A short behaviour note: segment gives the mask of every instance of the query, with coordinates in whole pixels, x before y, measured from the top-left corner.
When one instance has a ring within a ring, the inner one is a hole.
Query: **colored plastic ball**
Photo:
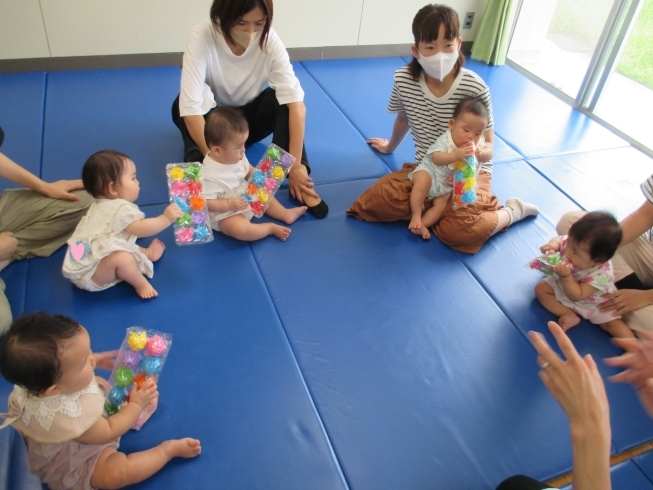
[[[257,191],[257,196],[259,201],[264,204],[268,201],[269,195],[265,189],[262,188]]]
[[[144,357],[141,362],[140,366],[144,373],[148,376],[153,376],[158,375],[160,370],[162,366],[162,361],[160,357]]]
[[[152,357],[157,357],[162,356],[166,352],[168,347],[168,343],[166,339],[156,334],[148,338],[145,350],[145,355]]]
[[[182,168],[178,167],[174,167],[169,170],[169,174],[172,179],[175,180],[182,180],[184,177],[184,171]]]
[[[202,197],[198,196],[194,196],[190,198],[189,203],[192,209],[199,211],[203,210],[205,206],[205,201]]]
[[[269,159],[265,159],[259,166],[259,170],[263,172],[268,172],[272,165],[271,161]]]
[[[271,173],[272,177],[278,180],[280,180],[284,178],[285,174],[283,167],[277,165],[273,168]]]
[[[119,408],[116,406],[108,402],[105,402],[104,406],[104,410],[108,417],[114,415],[119,412]]]
[[[277,185],[278,185],[276,180],[272,178],[269,178],[265,180],[264,186],[266,190],[270,192],[274,191],[277,187]]]
[[[250,195],[256,194],[257,188],[256,184],[252,183],[250,183],[247,187],[246,193]]]
[[[185,212],[182,216],[176,220],[176,223],[180,226],[190,226],[192,222],[192,220],[191,215],[187,212]]]
[[[108,401],[115,406],[119,406],[125,401],[127,397],[127,393],[124,387],[116,386],[111,389],[107,397]]]
[[[118,387],[124,387],[128,386],[132,383],[133,379],[133,374],[131,370],[124,367],[119,367],[116,371],[114,376],[115,382]],[[142,365],[142,360],[141,363]]]
[[[463,181],[464,179],[464,173],[461,171],[455,171],[453,177],[455,182]]]
[[[467,204],[475,203],[476,201],[476,193],[473,191],[469,190],[469,191],[464,192],[461,197],[461,201]]]
[[[201,193],[202,189],[202,184],[198,181],[193,180],[188,183],[188,189],[191,195],[198,195]]]
[[[134,331],[129,334],[128,340],[128,344],[130,348],[136,351],[140,351],[145,347],[147,340],[147,333],[144,331],[136,332],[138,331]]]
[[[456,170],[463,171],[467,166],[466,162],[463,160],[456,162],[455,167]]]
[[[133,369],[137,368],[141,360],[141,355],[137,352],[129,350],[124,350],[120,355],[119,359],[119,363],[129,369]]]
[[[184,228],[179,228],[176,232],[176,236],[178,241],[182,243],[187,243],[192,241],[194,234],[194,229],[191,227],[182,227]]]
[[[474,190],[476,187],[476,179],[474,178],[467,178],[469,179],[465,179],[463,187],[465,191],[470,190]]]
[[[243,194],[242,197],[249,203],[253,202],[252,201],[252,196],[248,194]]]
[[[193,236],[193,240],[196,241],[202,241],[206,239],[209,235],[209,231],[207,227],[205,226],[201,226],[197,228],[196,228]]]
[[[263,204],[257,201],[255,201],[250,204],[253,213],[257,216],[261,216],[262,215],[264,211]]]
[[[265,180],[265,174],[258,170],[253,173],[252,178],[252,182],[256,184],[258,186],[263,185],[263,184]]]
[[[268,157],[275,160],[279,159],[281,153],[279,149],[275,147],[270,147],[267,151],[267,153]]]
[[[183,196],[187,194],[189,190],[189,185],[185,182],[178,181],[172,183],[171,188],[173,195],[178,196]],[[183,170],[182,173],[183,174]]]
[[[184,213],[188,212],[189,208],[188,204],[186,203],[185,199],[184,199],[180,197],[176,197],[173,201],[173,203],[178,205],[182,212]]]
[[[463,187],[464,187],[464,183],[461,181],[459,181],[455,183],[453,191],[455,195],[460,195],[464,192]]]
[[[201,171],[201,167],[197,164],[189,164],[186,168],[184,172],[186,176],[187,177],[192,180],[198,180]]]
[[[289,154],[286,153],[282,154],[280,158],[280,162],[282,166],[287,168],[291,166],[294,160],[294,158]]]
[[[201,225],[206,224],[207,220],[207,214],[203,211],[197,211],[192,213],[192,221],[194,225]]]
[[[476,175],[476,173],[473,167],[474,166],[468,166],[463,172],[464,177],[467,178],[474,178]]]

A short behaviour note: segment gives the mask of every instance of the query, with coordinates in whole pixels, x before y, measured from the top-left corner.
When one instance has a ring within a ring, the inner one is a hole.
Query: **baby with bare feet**
[[[616,290],[611,260],[622,240],[622,231],[620,225],[612,214],[602,211],[594,211],[586,214],[571,226],[568,236],[559,236],[554,238],[540,248],[542,253],[550,253],[559,252],[564,260],[553,268],[555,275],[548,277],[536,285],[535,292],[540,303],[549,311],[559,317],[558,322],[564,331],[580,323],[580,316],[599,326],[614,337],[625,338],[634,337],[633,332],[619,316],[613,316],[613,311],[603,312],[598,309],[599,305]]]
[[[81,325],[66,316],[37,313],[20,317],[0,339],[0,373],[15,386],[9,398],[9,413],[0,415],[6,420],[0,429],[11,425],[23,436],[26,444],[30,469],[52,490],[103,488],[121,488],[145,480],[160,470],[174,457],[191,458],[201,453],[200,441],[190,438],[165,441],[153,448],[127,455],[118,451],[120,437],[130,429],[145,407],[156,400],[158,393],[155,381],[132,389],[128,403],[117,413],[107,418],[102,416],[105,396],[100,386],[107,381],[94,375],[95,367],[112,370],[116,352],[95,354],[91,350],[89,334]]]
[[[203,172],[205,183],[205,189],[203,196],[207,201],[212,228],[234,238],[244,241],[254,241],[273,235],[284,242],[291,232],[290,228],[273,223],[250,223],[253,215],[247,200],[242,197],[247,185],[246,181],[255,170],[250,164],[245,154],[245,146],[249,133],[247,121],[236,108],[223,106],[213,110],[206,120],[204,134],[209,150],[203,162]],[[264,214],[290,225],[306,212],[307,206],[286,209],[276,198],[272,197]]]
[[[159,295],[146,278],[153,276],[153,262],[159,260],[165,249],[164,244],[156,238],[146,250],[135,243],[137,238],[152,236],[169,227],[175,220],[184,214],[176,204],[169,205],[160,216],[146,219],[134,202],[138,197],[140,189],[134,162],[125,154],[111,150],[104,150],[91,155],[83,167],[82,178],[85,189],[96,199],[68,241],[68,248],[62,268],[63,275],[80,288],[90,291],[104,290],[123,280],[132,285],[141,298],[147,299]]]
[[[480,163],[491,161],[493,154],[491,146],[486,148],[483,135],[489,120],[489,113],[484,103],[479,98],[465,98],[458,103],[450,120],[447,129],[428,150],[421,163],[408,176],[412,181],[413,185],[410,197],[411,219],[408,229],[424,239],[430,239],[431,235],[428,229],[439,221],[452,194],[452,177],[455,163],[468,157],[475,156]],[[431,200],[433,205],[424,212],[425,199]]]

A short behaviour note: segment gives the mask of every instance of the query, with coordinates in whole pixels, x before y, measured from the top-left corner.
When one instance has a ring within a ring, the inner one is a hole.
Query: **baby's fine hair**
[[[96,198],[105,196],[110,183],[117,183],[125,169],[126,163],[130,158],[123,153],[112,150],[103,150],[95,153],[88,158],[83,167],[82,174],[82,179],[85,190]]]
[[[248,131],[248,125],[246,120],[239,109],[233,107],[221,106],[212,111],[207,118],[205,124],[204,134],[207,146],[219,146],[230,138],[237,134],[242,134]]]
[[[70,318],[62,315],[53,315],[41,312],[20,316],[4,334],[0,335],[0,372],[7,381],[25,388],[34,395],[40,395],[48,388],[54,385],[61,377],[60,344],[72,338],[79,333],[81,328],[79,324]]]
[[[469,113],[483,118],[487,121],[489,121],[489,113],[487,108],[485,104],[477,97],[469,97],[463,99],[459,101],[454,110],[452,117],[452,119],[456,119],[463,114]]]
[[[623,236],[622,230],[620,224],[612,214],[606,211],[593,211],[587,213],[572,225],[567,236],[577,243],[588,244],[590,257],[594,261],[602,263],[606,262],[612,258],[622,240]]]

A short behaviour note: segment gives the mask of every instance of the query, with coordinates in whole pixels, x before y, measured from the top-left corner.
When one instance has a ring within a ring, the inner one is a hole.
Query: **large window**
[[[653,0],[522,0],[507,58],[573,99],[576,105],[591,112],[651,152],[653,148],[653,129],[650,116],[653,112]]]

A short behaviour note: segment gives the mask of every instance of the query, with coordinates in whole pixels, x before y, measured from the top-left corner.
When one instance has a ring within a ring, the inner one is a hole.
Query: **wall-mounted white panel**
[[[50,56],[44,25],[38,0],[0,0],[0,59],[40,58]]]
[[[52,57],[173,52],[184,51],[187,37],[190,30],[196,23],[208,18],[211,0],[41,0],[41,4],[51,51]]]
[[[424,0],[364,0],[363,12],[360,33],[359,44],[364,45],[387,44],[405,44],[414,42],[411,29],[413,19],[419,9],[429,3]],[[488,0],[448,0],[447,4],[458,13],[461,24],[461,36],[464,41],[473,41],[477,28],[482,18]],[[475,12],[472,29],[462,29],[463,18],[467,12]]]
[[[312,47],[357,45],[363,0],[274,0],[274,20],[273,25],[283,41],[286,47]]]

